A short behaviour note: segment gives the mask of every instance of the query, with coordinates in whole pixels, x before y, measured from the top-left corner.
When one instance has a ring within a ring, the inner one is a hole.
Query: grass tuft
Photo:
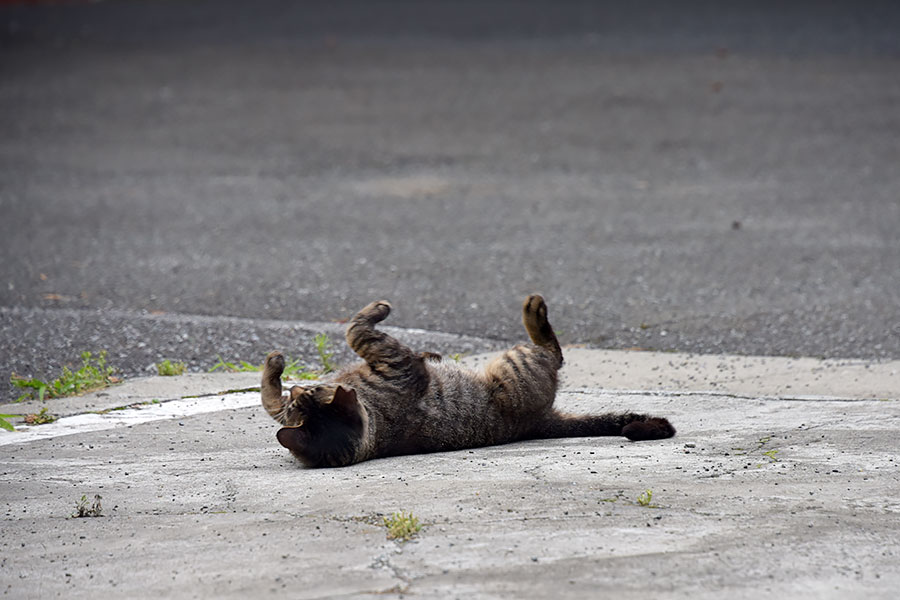
[[[285,357],[285,365],[281,380],[314,380],[323,375],[334,371],[336,367],[332,360],[334,353],[331,349],[331,342],[327,334],[321,333],[314,337],[314,341],[321,365],[321,370],[315,371],[300,363],[300,359],[293,359]],[[208,372],[213,372],[220,370],[227,372],[260,372],[264,369],[262,364],[253,364],[243,360],[236,362],[225,361],[221,356],[217,354],[218,362]]]
[[[24,415],[16,414],[0,414],[0,428],[9,431],[15,431],[15,426],[6,419],[12,418],[16,418],[21,417]]]
[[[408,541],[418,533],[422,527],[419,523],[418,519],[410,513],[405,513],[402,511],[393,513],[390,517],[384,517],[383,522],[387,530],[387,538],[402,541]]]
[[[172,362],[168,359],[165,359],[156,365],[159,376],[176,376],[184,374],[186,367],[183,362]]]
[[[39,379],[22,377],[14,373],[10,377],[10,383],[16,387],[28,390],[17,398],[17,403],[29,399],[35,399],[42,401],[46,398],[54,398],[82,394],[101,389],[118,382],[118,378],[112,376],[114,369],[106,363],[106,351],[102,351],[95,358],[91,352],[85,352],[81,354],[82,366],[74,372],[66,366],[63,367],[62,375],[49,383]]]
[[[322,368],[322,372],[326,374],[335,370],[335,366],[332,361],[333,356],[332,345],[328,335],[324,333],[320,333],[315,336],[314,341]]]
[[[82,495],[81,499],[76,502],[76,511],[71,515],[73,518],[94,517],[98,517],[102,516],[102,509],[101,500],[102,498],[99,494],[94,496],[93,502],[89,505],[88,500],[86,495]]]
[[[38,425],[51,423],[57,420],[56,416],[49,413],[47,407],[42,407],[39,413],[25,415],[24,419],[26,424],[31,425]]]
[[[310,370],[299,362],[299,359],[291,359],[287,356],[284,370],[282,374],[282,380],[312,380],[318,378],[318,373]],[[218,361],[208,372],[213,372],[221,369],[222,371],[235,373],[238,372],[261,372],[263,369],[263,364],[255,365],[243,360],[236,363],[225,361],[221,356],[217,355]]]
[[[222,371],[235,373],[236,372],[258,372],[262,370],[262,365],[255,365],[243,360],[236,363],[226,361],[219,355],[217,355],[218,361],[213,367],[209,369],[209,372],[214,372],[221,369]]]
[[[653,494],[652,490],[647,489],[638,496],[637,500],[637,504],[644,507],[654,507],[651,503]]]

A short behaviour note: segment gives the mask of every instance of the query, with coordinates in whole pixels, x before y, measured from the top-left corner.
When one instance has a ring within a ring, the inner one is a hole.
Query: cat
[[[669,438],[676,432],[667,419],[631,413],[576,416],[559,412],[553,407],[559,370],[563,363],[562,350],[547,317],[547,305],[540,295],[530,295],[523,304],[523,323],[532,343],[514,346],[488,365],[480,374],[431,353],[416,353],[392,337],[374,327],[392,311],[388,301],[372,302],[352,318],[346,329],[346,342],[365,361],[342,371],[327,382],[305,387],[296,385],[283,395],[281,377],[285,363],[282,352],[271,352],[265,359],[261,387],[262,404],[266,411],[284,427],[277,432],[277,441],[308,467],[340,467],[379,457],[464,449],[531,439],[622,435],[633,441]]]

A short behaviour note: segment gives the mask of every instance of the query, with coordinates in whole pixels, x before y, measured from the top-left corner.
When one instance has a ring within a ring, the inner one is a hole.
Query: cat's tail
[[[633,441],[663,439],[675,436],[675,428],[664,418],[632,413],[610,413],[598,415],[571,415],[554,411],[536,425],[532,433],[534,438],[542,439],[547,438],[609,436],[623,436]]]

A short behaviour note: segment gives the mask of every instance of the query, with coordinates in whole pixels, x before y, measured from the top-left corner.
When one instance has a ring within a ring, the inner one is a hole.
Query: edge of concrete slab
[[[823,399],[827,398],[893,400],[900,399],[900,361],[891,361],[693,354],[592,349],[581,347],[566,347],[561,389],[589,388],[624,394],[660,393],[681,395],[706,394],[754,398],[771,397],[790,399]],[[197,396],[207,396],[258,388],[259,372],[193,374],[169,377],[158,376],[135,378],[103,390],[82,396],[56,399],[43,402],[33,401],[0,405],[0,413],[25,415],[38,412],[44,405],[56,416],[68,416],[89,412],[101,412],[132,405],[156,401],[160,402]],[[463,358],[461,363],[470,368],[480,369],[498,353],[484,353]],[[21,419],[13,419],[13,423],[21,423]]]

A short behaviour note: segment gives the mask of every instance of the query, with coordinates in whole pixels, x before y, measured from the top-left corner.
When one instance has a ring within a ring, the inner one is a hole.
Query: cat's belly
[[[529,425],[524,416],[504,414],[492,403],[487,393],[475,391],[467,394],[445,396],[427,395],[407,404],[407,410],[392,415],[391,423],[379,431],[377,436],[382,455],[394,455],[448,451],[506,443],[522,438]]]

